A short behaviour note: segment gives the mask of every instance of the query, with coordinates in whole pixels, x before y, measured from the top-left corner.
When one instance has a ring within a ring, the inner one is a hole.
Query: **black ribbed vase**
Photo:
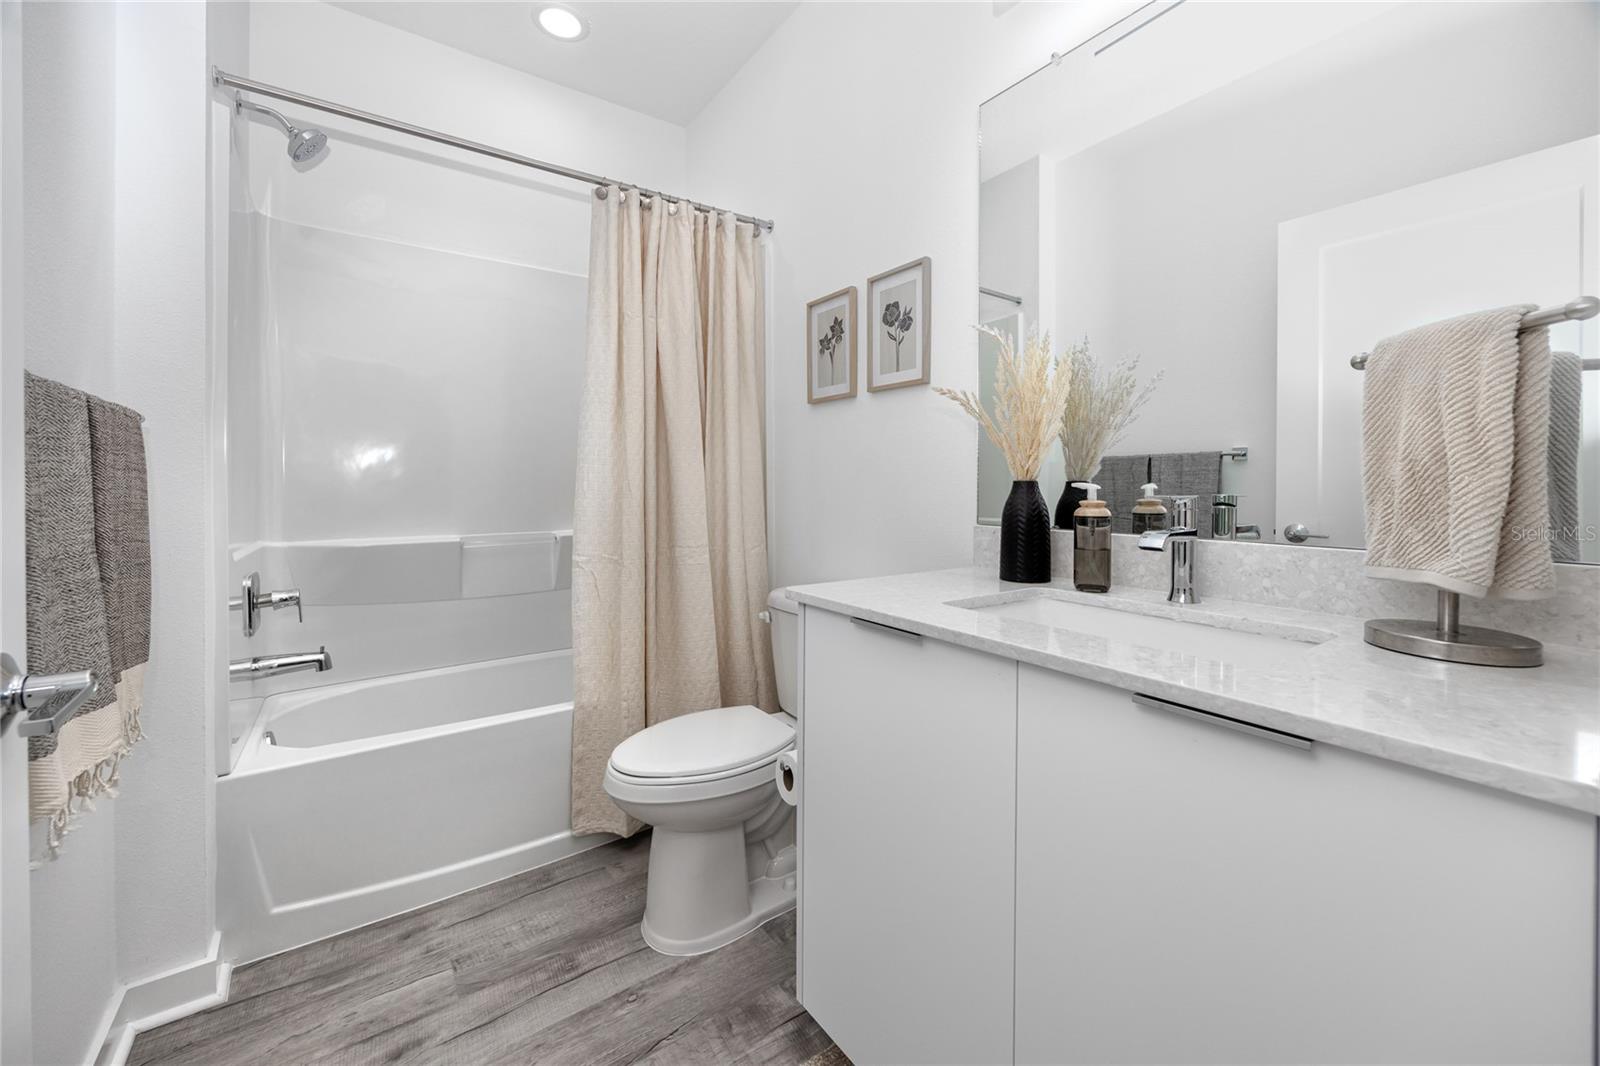
[[[1014,481],[1002,513],[1000,547],[1000,578],[1006,581],[1028,583],[1046,583],[1051,578],[1050,511],[1036,480]]]
[[[1087,497],[1087,490],[1077,488],[1073,482],[1069,481],[1064,488],[1056,507],[1054,515],[1054,524],[1056,528],[1070,530],[1074,528],[1074,515],[1078,507]]]

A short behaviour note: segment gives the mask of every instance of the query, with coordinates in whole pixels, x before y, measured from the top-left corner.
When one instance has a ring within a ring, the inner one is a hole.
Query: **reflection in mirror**
[[[1178,4],[1158,0],[982,106],[980,320],[1009,332],[1049,331],[1057,351],[1085,340],[1103,368],[1138,357],[1141,380],[1162,374],[1154,394],[1096,473],[1121,531],[1128,531],[1140,483],[1154,480],[1161,495],[1198,494],[1202,533],[1210,533],[1213,494],[1235,494],[1234,525],[1260,525],[1262,539],[1342,547],[1362,547],[1361,374],[1350,361],[1392,334],[1467,312],[1516,304],[1556,307],[1600,288],[1600,4],[1590,3]],[[1574,369],[1600,356],[1600,318],[1551,326],[1551,349],[1573,353],[1575,392],[1552,408],[1553,454],[1553,519],[1572,524],[1556,558],[1600,562],[1600,371]],[[981,441],[977,518],[995,522],[1009,486],[1004,463]],[[1052,507],[1066,486],[1059,448],[1040,478]],[[980,389],[992,389],[993,341],[980,341]]]

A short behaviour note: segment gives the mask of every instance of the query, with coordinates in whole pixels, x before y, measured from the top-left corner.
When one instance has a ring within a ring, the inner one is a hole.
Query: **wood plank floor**
[[[659,955],[643,943],[638,927],[644,907],[648,835],[614,843],[393,919],[242,967],[233,973],[229,1003],[139,1035],[131,1050],[129,1066],[154,1064],[559,1063],[800,1063],[829,1049],[832,1043],[794,998],[794,915],[785,915],[717,952],[687,959]]]

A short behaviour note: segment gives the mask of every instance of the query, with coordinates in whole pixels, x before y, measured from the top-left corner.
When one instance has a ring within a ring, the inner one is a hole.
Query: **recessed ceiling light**
[[[575,41],[586,37],[589,31],[588,23],[569,8],[558,5],[546,5],[537,10],[536,20],[541,29],[553,37],[565,41]]]

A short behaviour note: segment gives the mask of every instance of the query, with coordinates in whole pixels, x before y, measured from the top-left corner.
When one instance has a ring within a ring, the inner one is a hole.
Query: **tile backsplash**
[[[1431,618],[1435,615],[1436,593],[1430,586],[1369,578],[1364,573],[1364,552],[1358,550],[1302,547],[1282,544],[1202,540],[1194,551],[1194,580],[1203,602],[1206,597],[1366,618],[1391,617]],[[1600,650],[1600,565],[1557,564],[1558,592],[1549,599],[1534,601],[1480,600],[1462,597],[1462,623],[1510,631],[1549,643]],[[1113,534],[1112,586],[1167,589],[1171,562],[1166,554],[1138,550],[1134,535]],[[1052,534],[1052,580],[1068,584],[1072,577],[1072,533],[1053,529]],[[998,570],[999,527],[977,524],[974,534],[974,564]]]

